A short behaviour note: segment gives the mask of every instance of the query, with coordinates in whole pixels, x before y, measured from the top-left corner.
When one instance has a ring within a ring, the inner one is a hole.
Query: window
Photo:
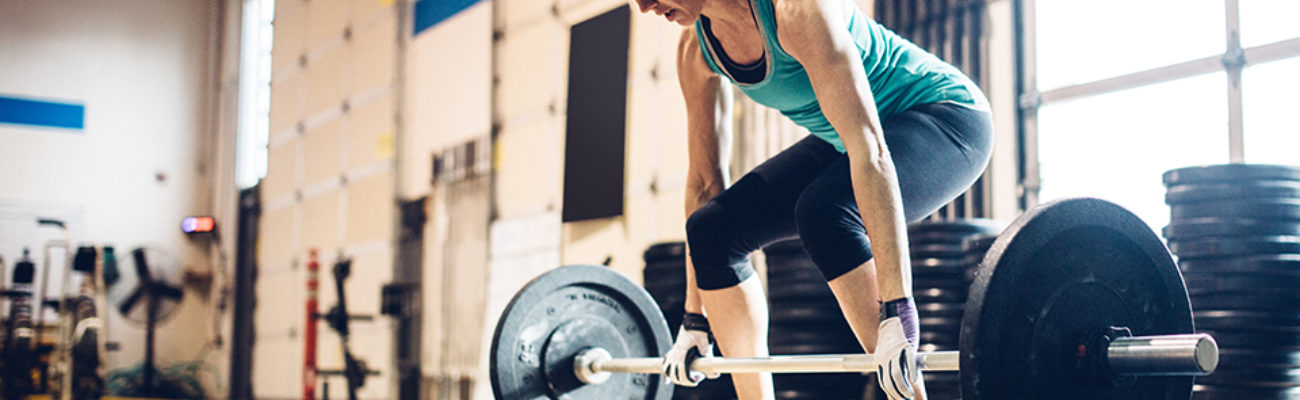
[[[1170,210],[1163,202],[1164,190],[1160,178],[1166,170],[1189,165],[1228,162],[1224,136],[1227,124],[1223,78],[1214,74],[1196,77],[1045,105],[1039,112],[1040,145],[1041,196],[1044,200],[1068,197],[1100,197],[1121,204],[1155,227],[1167,225]]]
[[[1300,14],[1300,2],[1293,0],[1239,0],[1240,7],[1239,16],[1240,21],[1242,46],[1247,47],[1252,47],[1291,39],[1300,38],[1300,24],[1296,24],[1296,19]]]
[[[1295,113],[1300,101],[1300,79],[1300,57],[1248,66],[1243,72],[1244,152],[1245,161],[1253,163],[1293,164],[1300,162],[1297,151],[1300,147],[1300,124],[1296,123]]]
[[[1167,170],[1186,166],[1234,162],[1300,164],[1293,150],[1300,147],[1300,128],[1286,117],[1294,112],[1300,80],[1300,25],[1293,22],[1300,13],[1300,2],[1293,0],[1232,0],[1187,2],[1182,0],[1102,0],[1086,3],[1049,0],[1023,0],[1026,31],[1034,35],[1035,48],[1023,50],[1027,59],[1035,60],[1037,81],[1028,83],[1029,98],[1042,99],[1037,109],[1026,112],[1027,132],[1036,132],[1036,148],[1028,148],[1026,166],[1039,165],[1036,170],[1025,170],[1024,183],[1041,182],[1039,188],[1028,187],[1026,200],[1042,202],[1064,197],[1087,196],[1106,198],[1129,208],[1158,230],[1169,222],[1161,176]],[[1239,72],[1240,85],[1231,84]]]
[[[236,184],[242,190],[256,185],[266,174],[268,157],[271,65],[271,54],[273,39],[274,0],[246,0],[244,4],[239,95],[239,122],[236,161]]]
[[[1198,58],[1223,54],[1225,49],[1224,22],[1224,9],[1222,1],[1151,0],[1092,0],[1088,2],[1046,0],[1037,2],[1037,36],[1038,86],[1040,90],[1052,89],[1072,84],[1079,84]]]

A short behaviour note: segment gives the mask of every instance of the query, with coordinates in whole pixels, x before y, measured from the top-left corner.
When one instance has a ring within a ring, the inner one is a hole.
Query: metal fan
[[[170,382],[164,377],[157,377],[157,371],[154,365],[156,325],[172,316],[183,297],[181,282],[181,265],[161,250],[146,248],[136,248],[120,261],[120,276],[110,285],[109,296],[111,304],[128,320],[146,325],[146,351],[139,379],[128,392],[133,395],[143,397],[161,397],[170,390]]]
[[[181,265],[172,257],[163,251],[151,248],[141,247],[133,250],[119,261],[120,275],[109,286],[109,300],[113,307],[126,319],[135,323],[147,325],[165,321],[173,315],[183,297],[183,292],[181,287],[182,273]]]

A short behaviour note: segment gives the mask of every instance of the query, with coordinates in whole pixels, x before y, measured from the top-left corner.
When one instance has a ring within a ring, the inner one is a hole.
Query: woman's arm
[[[889,301],[911,296],[910,260],[907,256],[906,226],[895,168],[885,142],[879,116],[857,48],[845,25],[846,13],[851,12],[852,2],[820,0],[780,0],[776,5],[779,39],[786,51],[796,58],[805,68],[824,114],[840,136],[849,158],[855,198],[874,252],[881,301]]]
[[[689,163],[685,199],[685,214],[688,218],[694,211],[724,190],[730,182],[728,169],[731,143],[731,117],[732,100],[730,92],[723,87],[720,77],[713,73],[706,64],[696,38],[694,28],[685,28],[680,38],[677,55],[677,64],[679,84],[685,101],[687,115]],[[686,312],[704,314],[694,274],[694,270],[688,255],[686,273],[687,281]]]

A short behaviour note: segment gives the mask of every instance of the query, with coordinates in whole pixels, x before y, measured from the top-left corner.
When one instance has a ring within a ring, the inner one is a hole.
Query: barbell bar
[[[1209,334],[1191,334],[1163,335],[1116,338],[1107,345],[1105,355],[1109,369],[1118,376],[1153,376],[1204,375],[1213,372],[1218,363],[1218,346]],[[876,372],[875,356],[864,354],[803,355],[735,358],[698,358],[691,365],[692,370],[711,374],[758,373],[791,373]],[[662,358],[613,358],[608,351],[601,348],[591,348],[575,356],[574,373],[584,383],[601,383],[608,379],[608,373],[632,373],[653,374],[662,372]],[[960,371],[959,351],[917,352],[917,367],[924,371]]]
[[[1001,233],[978,268],[962,317],[959,352],[919,353],[918,362],[925,371],[960,371],[961,397],[966,400],[1072,399],[1169,399],[1190,397],[1194,376],[1212,372],[1217,364],[1217,345],[1210,335],[1194,333],[1189,298],[1180,273],[1164,244],[1141,219],[1121,207],[1099,199],[1067,199],[1043,204],[1026,212]],[[671,348],[671,334],[661,311],[643,288],[610,268],[598,266],[566,266],[541,275],[516,294],[498,321],[490,354],[491,382],[496,399],[671,399],[673,386],[660,374],[661,356]],[[874,372],[874,360],[867,354],[785,355],[749,358],[700,358],[691,367],[701,372],[752,373]]]

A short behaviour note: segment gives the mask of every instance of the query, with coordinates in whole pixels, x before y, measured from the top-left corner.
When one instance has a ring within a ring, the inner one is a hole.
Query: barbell
[[[1211,373],[1218,364],[1218,347],[1210,335],[1194,333],[1191,310],[1183,280],[1164,244],[1144,222],[1122,207],[1102,200],[1085,198],[1055,201],[1033,208],[1012,223],[998,238],[978,268],[962,321],[959,351],[918,353],[918,365],[925,371],[960,371],[963,399],[1188,399],[1194,376]],[[546,273],[530,282],[513,298],[498,321],[491,346],[490,381],[497,399],[671,399],[672,385],[659,374],[661,357],[671,346],[668,324],[652,298],[634,282],[607,268],[598,266],[565,266]],[[842,354],[696,359],[691,368],[704,372],[755,373],[873,372],[876,368],[871,354]]]

